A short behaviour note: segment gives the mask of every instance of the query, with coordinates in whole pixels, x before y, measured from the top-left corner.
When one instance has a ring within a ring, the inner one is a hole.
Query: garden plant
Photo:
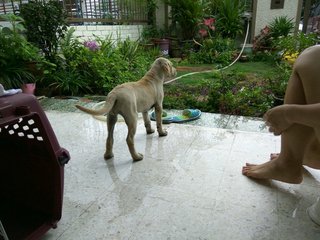
[[[4,85],[7,88],[20,88],[23,83],[29,83],[34,82],[37,80],[34,74],[34,70],[38,70],[30,67],[30,64],[34,63],[34,62],[38,64],[37,68],[44,63],[45,63],[44,59],[39,53],[39,49],[30,43],[24,36],[25,30],[23,23],[24,20],[20,17],[13,14],[1,15],[2,20],[5,20],[11,23],[11,27],[0,27],[0,83]]]
[[[286,17],[277,18],[262,30],[263,37],[256,39],[254,52],[247,54],[246,62],[239,62],[223,71],[218,70],[229,65],[239,54],[239,42],[236,38],[243,35],[244,22],[240,15],[244,12],[243,1],[231,0],[224,1],[220,0],[194,1],[166,0],[172,8],[171,16],[174,23],[167,29],[158,29],[152,19],[143,36],[144,43],[156,35],[172,37],[183,47],[180,61],[172,59],[180,74],[192,72],[195,67],[208,69],[212,69],[212,72],[190,76],[164,86],[165,96],[163,104],[164,108],[171,109],[197,108],[206,112],[261,117],[267,109],[282,103],[287,82],[291,73],[293,63],[297,55],[306,48],[317,43],[317,36],[313,34],[292,34],[292,21]],[[7,16],[12,23],[12,29],[0,28],[0,80],[6,88],[17,87],[26,79],[37,79],[37,89],[39,94],[50,96],[76,96],[105,95],[118,84],[136,80],[142,77],[156,57],[161,55],[157,47],[147,49],[140,42],[128,39],[121,41],[108,36],[103,38],[94,36],[84,41],[73,35],[74,28],[67,28],[66,17],[63,6],[55,1],[45,4],[32,2],[21,7],[21,16]],[[36,62],[42,73],[39,77],[27,67],[27,62]],[[150,0],[149,15],[155,17],[152,13],[156,8],[155,2]],[[182,69],[188,66],[189,70]]]

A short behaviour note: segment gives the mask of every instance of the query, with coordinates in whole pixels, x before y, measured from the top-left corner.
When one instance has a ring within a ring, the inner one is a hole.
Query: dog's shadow
[[[153,176],[146,175],[144,169],[150,167],[150,161],[159,160],[164,159],[164,143],[165,139],[161,138],[153,134],[145,135],[145,139],[136,140],[136,144],[141,144],[144,149],[143,154],[145,158],[141,161],[133,161],[129,156],[125,159],[120,159],[123,157],[116,157],[120,155],[116,154],[112,159],[105,160],[107,169],[113,183],[109,188],[111,189],[111,193],[117,196],[119,215],[128,214],[138,209],[143,203],[143,201],[147,195],[150,187],[147,182],[149,181],[148,178]],[[128,156],[125,154],[120,154],[123,156]]]
[[[128,215],[133,212],[137,210],[141,207],[143,200],[146,195],[146,189],[140,184],[136,184],[137,180],[134,173],[134,166],[137,162],[132,161],[117,163],[118,159],[115,157],[105,161],[111,178],[113,182],[111,187],[110,185],[111,194],[116,196],[118,208],[119,213],[116,215],[120,216],[118,217]],[[130,167],[126,166],[130,164]]]

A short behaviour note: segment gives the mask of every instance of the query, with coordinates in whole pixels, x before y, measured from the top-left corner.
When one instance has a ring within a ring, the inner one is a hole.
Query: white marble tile
[[[214,201],[211,199],[202,198],[191,194],[187,194],[176,191],[171,191],[169,196],[165,195],[161,192],[156,196],[153,195],[144,199],[144,203],[146,208],[148,209],[142,219],[142,223],[137,226],[137,230],[133,235],[132,239],[190,239],[203,239],[204,233],[211,229],[216,220],[213,217],[213,213]],[[179,195],[180,197],[173,198],[174,195]]]
[[[319,190],[320,174],[318,170],[306,168],[302,184],[298,185],[286,184],[275,181],[256,181],[241,175],[241,168],[246,162],[261,163],[269,159],[270,153],[279,151],[280,139],[265,131],[259,132],[260,122],[256,120],[232,119],[238,126],[230,129],[211,127],[201,127],[188,124],[173,124],[165,125],[168,131],[168,137],[159,137],[157,133],[147,135],[141,119],[139,120],[135,141],[137,150],[144,155],[144,160],[133,163],[126,144],[127,126],[122,122],[117,123],[115,131],[114,158],[107,161],[103,159],[107,133],[106,124],[82,113],[64,113],[49,111],[47,114],[61,146],[67,149],[71,155],[71,160],[65,167],[65,185],[63,215],[56,228],[51,230],[42,238],[47,240],[102,239],[140,240],[165,239],[206,239],[210,240],[231,239],[240,240],[255,239],[277,240],[290,239],[320,239],[320,227],[311,222],[305,210],[314,203],[320,194]],[[223,116],[224,127],[229,119]],[[249,132],[243,131],[248,123]],[[206,121],[211,119],[207,113]],[[220,117],[215,115],[215,122]],[[241,131],[235,130],[241,126]]]
[[[233,146],[233,151],[241,151],[250,153],[251,152],[273,152],[277,149],[275,149],[275,144],[279,142],[280,138],[268,133],[263,133],[241,132],[237,132]],[[266,160],[262,160],[263,163]]]
[[[268,130],[265,124],[262,120],[261,118],[257,118],[249,117],[238,116],[232,115],[230,118],[226,127],[228,129],[245,131],[258,132],[268,132]]]

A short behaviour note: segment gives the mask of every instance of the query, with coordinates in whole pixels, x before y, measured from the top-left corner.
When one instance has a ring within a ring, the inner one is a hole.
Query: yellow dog
[[[134,136],[136,132],[138,113],[142,113],[147,134],[152,134],[155,130],[151,128],[151,124],[148,112],[151,108],[155,107],[157,130],[160,136],[166,136],[167,132],[162,128],[162,106],[164,94],[163,87],[163,83],[176,75],[176,70],[170,61],[165,58],[160,57],[153,63],[150,70],[138,81],[125,83],[115,87],[106,97],[105,105],[101,109],[95,110],[86,108],[79,105],[75,105],[78,109],[92,115],[100,115],[107,114],[107,118],[108,136],[106,142],[106,151],[104,155],[105,160],[113,157],[113,137],[114,127],[117,121],[118,113],[123,117],[128,128],[128,134],[126,140],[131,155],[134,161],[138,161],[143,159],[143,155],[136,152],[134,144]]]

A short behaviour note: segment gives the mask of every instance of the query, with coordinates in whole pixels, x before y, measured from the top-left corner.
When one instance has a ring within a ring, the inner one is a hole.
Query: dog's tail
[[[111,96],[108,96],[103,107],[101,109],[97,109],[97,110],[87,108],[80,105],[75,105],[78,109],[89,114],[94,115],[101,115],[108,114],[111,110],[114,105],[116,100],[115,96],[109,95]]]

